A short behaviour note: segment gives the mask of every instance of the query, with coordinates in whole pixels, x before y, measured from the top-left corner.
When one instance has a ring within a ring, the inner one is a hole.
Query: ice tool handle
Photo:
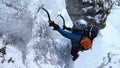
[[[60,16],[62,18],[63,22],[63,26],[65,26],[65,21],[64,17],[60,14],[57,15]]]
[[[43,7],[41,8],[46,12],[48,16],[48,20],[51,21],[50,15],[48,11]]]
[[[51,21],[50,15],[48,11],[43,7],[45,5],[41,5],[38,9],[39,10],[37,11],[38,13],[40,9],[42,9],[46,12],[48,16],[48,20]]]

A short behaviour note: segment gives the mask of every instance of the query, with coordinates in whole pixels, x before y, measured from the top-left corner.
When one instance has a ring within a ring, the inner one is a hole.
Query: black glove
[[[58,25],[53,22],[55,21],[47,21],[49,22],[49,26],[53,26],[54,30],[58,30],[59,28],[59,26]]]
[[[73,30],[69,27],[65,27],[67,26],[63,25],[63,29],[65,29],[69,31]]]
[[[68,28],[64,25],[63,24],[63,29],[67,29]]]

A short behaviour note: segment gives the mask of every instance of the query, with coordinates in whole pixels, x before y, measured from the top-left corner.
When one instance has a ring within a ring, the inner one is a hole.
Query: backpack
[[[81,39],[80,44],[84,49],[85,50],[87,50],[91,48],[92,44],[92,42],[90,38],[86,37],[85,37]]]
[[[93,39],[97,36],[98,32],[98,28],[95,26],[88,26],[90,27],[85,27],[87,28],[83,29],[84,32],[81,40],[80,41],[80,45],[85,49],[83,50],[87,50],[91,48],[92,47],[92,43]]]

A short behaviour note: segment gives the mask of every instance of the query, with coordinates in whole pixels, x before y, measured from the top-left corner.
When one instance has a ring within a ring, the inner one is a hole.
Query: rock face
[[[111,9],[113,6],[113,2],[111,1],[103,1],[99,0],[101,1],[97,0],[99,1],[92,0],[94,1],[88,0],[73,0],[75,1],[71,0],[66,0],[66,8],[72,20],[73,21],[74,21],[81,18],[86,20],[88,23],[88,25],[92,23],[92,24],[96,25],[99,29],[103,29],[106,25],[106,22],[105,24],[108,14],[109,14]],[[106,4],[108,5],[105,5]]]
[[[66,0],[66,7],[70,16],[72,20],[72,21],[76,21],[75,20],[80,18],[84,18],[83,14],[84,14],[86,13],[82,10],[81,9],[83,6],[81,2],[77,0],[72,1],[74,0]]]

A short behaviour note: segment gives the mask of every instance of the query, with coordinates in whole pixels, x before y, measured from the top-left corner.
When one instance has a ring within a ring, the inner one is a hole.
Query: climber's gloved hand
[[[67,29],[68,28],[64,25],[63,24],[63,29]]]
[[[53,26],[54,21],[52,20],[48,20],[49,26]]]
[[[58,30],[59,28],[59,26],[58,25],[54,23],[55,22],[51,20],[47,21],[49,22],[49,26],[53,26],[54,30]]]

